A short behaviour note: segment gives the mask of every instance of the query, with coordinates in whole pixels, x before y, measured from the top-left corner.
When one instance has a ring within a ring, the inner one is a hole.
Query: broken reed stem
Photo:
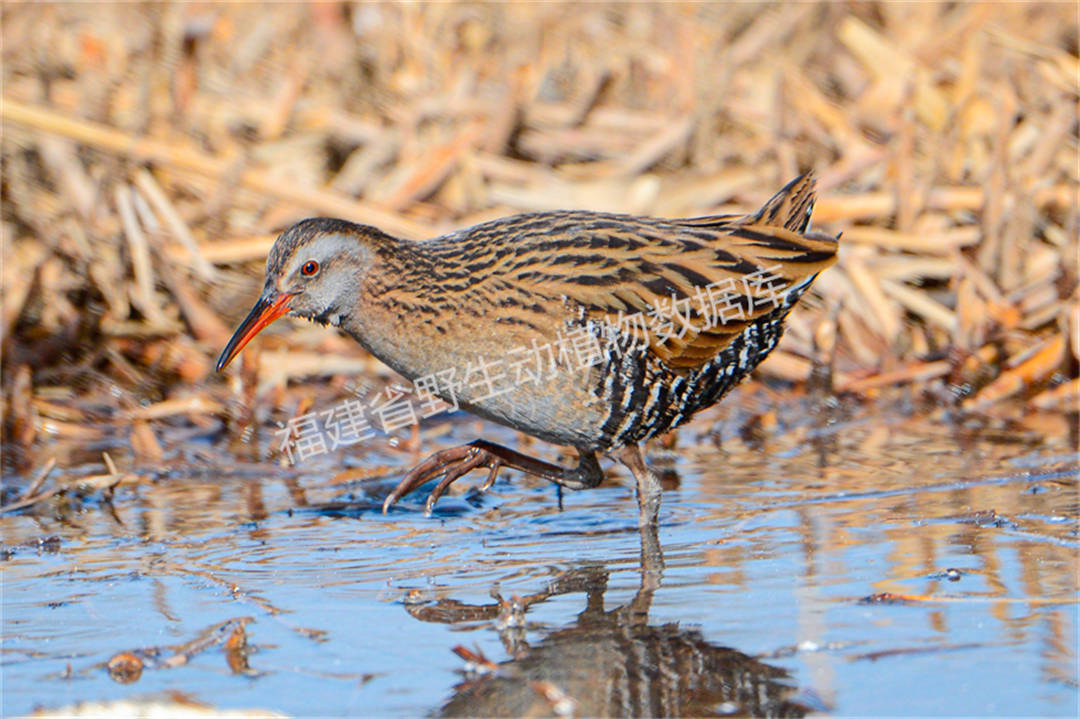
[[[256,289],[258,269],[278,231],[309,211],[372,224],[414,239],[522,211],[576,207],[672,217],[747,211],[797,171],[813,166],[820,179],[814,225],[843,233],[839,266],[823,274],[792,315],[784,344],[758,372],[801,383],[820,358],[811,339],[827,322],[823,308],[839,302],[832,353],[838,386],[862,389],[945,380],[971,383],[978,397],[965,408],[981,412],[1010,397],[1030,397],[1031,407],[1069,407],[1072,364],[1080,355],[1073,260],[1080,217],[1076,202],[1075,50],[1061,40],[1057,7],[972,5],[921,13],[942,18],[946,42],[931,43],[905,30],[901,15],[861,6],[834,7],[828,28],[812,4],[784,13],[731,5],[688,18],[658,5],[645,24],[601,23],[594,44],[610,51],[600,58],[573,35],[600,12],[587,5],[553,19],[547,5],[529,6],[537,29],[515,29],[546,47],[551,37],[563,37],[567,53],[542,52],[524,64],[505,50],[506,27],[469,16],[491,39],[483,53],[469,52],[424,10],[405,18],[393,5],[372,10],[391,31],[373,39],[375,57],[397,57],[403,69],[376,68],[359,103],[336,62],[352,63],[353,29],[319,25],[325,63],[296,50],[288,72],[264,55],[281,27],[260,40],[234,34],[251,15],[239,5],[222,7],[221,31],[194,39],[207,58],[234,49],[232,65],[187,64],[182,89],[144,97],[130,83],[154,56],[132,51],[123,32],[104,41],[118,65],[87,44],[55,44],[57,63],[78,71],[52,80],[43,95],[29,53],[12,52],[0,112],[5,131],[5,180],[18,234],[4,246],[2,328],[5,351],[31,340],[30,325],[54,333],[82,309],[74,298],[102,295],[104,308],[91,329],[110,375],[128,382],[204,382],[229,323]],[[286,337],[283,354],[304,357],[296,374],[268,365],[258,381],[263,390],[305,376],[373,370],[333,342],[330,354]],[[26,427],[67,439],[97,435],[52,410]],[[1065,351],[1044,353],[1036,366],[1001,364],[1060,336]],[[688,49],[724,59],[721,73],[686,61]],[[114,157],[151,166],[128,169],[132,185],[116,187]],[[72,27],[97,20],[75,4],[56,9]],[[13,6],[8,19],[34,22],[34,6]],[[236,103],[232,91],[268,87],[262,98],[253,91]],[[971,349],[989,344],[1000,350],[985,358]],[[38,163],[11,149],[36,147]],[[613,11],[643,19],[639,5]],[[966,358],[945,372],[942,356]],[[624,27],[655,27],[630,39]],[[105,101],[94,86],[105,81],[111,89]],[[670,46],[669,26],[686,41]],[[766,47],[778,62],[760,62]]]
[[[121,155],[135,160],[149,162],[197,173],[221,181],[229,175],[233,159],[210,156],[192,148],[154,139],[138,137],[95,123],[64,116],[47,109],[28,105],[6,96],[0,104],[0,118],[39,131],[68,137],[92,148]],[[334,216],[377,226],[410,239],[419,239],[430,235],[428,228],[398,215],[327,190],[309,190],[270,179],[265,173],[254,169],[245,169],[240,174],[239,182],[245,188]]]
[[[155,280],[147,241],[137,219],[130,188],[119,184],[115,189],[114,195],[117,209],[120,216],[131,254],[132,267],[136,285],[135,299],[141,311],[145,314],[152,324],[163,325],[167,323],[164,313],[158,304],[154,292]]]
[[[158,214],[162,217],[172,233],[188,252],[193,267],[202,281],[214,281],[217,277],[217,272],[202,254],[198,244],[187,225],[177,212],[150,172],[141,168],[135,175],[136,186],[143,192]]]

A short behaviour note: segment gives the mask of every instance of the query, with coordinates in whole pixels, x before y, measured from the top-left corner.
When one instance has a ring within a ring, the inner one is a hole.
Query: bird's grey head
[[[379,251],[395,241],[376,228],[329,218],[310,218],[297,223],[281,234],[275,242],[267,258],[265,286],[258,301],[228,343],[219,360],[217,370],[223,369],[260,330],[282,315],[289,313],[325,324],[340,324],[342,317],[357,306],[361,287]]]
[[[321,322],[335,324],[341,313],[354,306],[359,288],[372,264],[376,244],[387,237],[376,228],[328,218],[312,218],[301,221],[281,234],[270,251],[266,267],[266,281],[262,297],[272,300],[276,295],[290,294],[289,307],[292,314]]]

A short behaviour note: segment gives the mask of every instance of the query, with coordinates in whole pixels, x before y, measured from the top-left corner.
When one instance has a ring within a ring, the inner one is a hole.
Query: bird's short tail
[[[810,227],[810,219],[815,199],[815,179],[812,171],[808,171],[790,182],[769,199],[761,209],[752,216],[752,223],[782,227],[803,235]]]

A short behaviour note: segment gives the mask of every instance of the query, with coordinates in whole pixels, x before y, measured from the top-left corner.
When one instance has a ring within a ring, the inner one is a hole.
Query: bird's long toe
[[[481,488],[480,492],[486,492],[494,482],[501,464],[497,458],[482,450],[476,450],[472,456],[468,456],[447,468],[444,478],[434,488],[426,501],[425,510],[426,514],[430,516],[435,504],[449,486],[460,477],[477,468],[485,466],[491,467],[489,474]]]
[[[440,451],[432,455],[409,471],[385,499],[382,508],[384,515],[400,498],[440,475],[444,476],[428,496],[425,506],[425,513],[430,515],[435,504],[453,482],[475,469],[482,467],[489,467],[490,471],[479,491],[486,492],[493,484],[504,461],[482,448],[471,444]]]
[[[453,465],[467,459],[476,450],[468,445],[464,445],[435,453],[409,471],[385,499],[382,510],[384,514],[402,497],[439,475],[450,470]]]

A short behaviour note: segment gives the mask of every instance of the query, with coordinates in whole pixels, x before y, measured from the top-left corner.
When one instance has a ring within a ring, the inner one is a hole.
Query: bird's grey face
[[[218,371],[222,370],[258,332],[278,318],[288,313],[323,323],[338,325],[349,309],[356,306],[360,286],[372,259],[372,248],[362,239],[364,227],[338,221],[319,218],[300,222],[278,237],[267,259],[266,280],[262,294],[226,346],[217,364]]]
[[[340,324],[342,314],[355,305],[357,290],[370,261],[370,250],[355,238],[336,233],[318,235],[299,245],[276,266],[272,266],[273,257],[268,259],[267,278],[263,296],[271,300],[280,295],[289,295],[288,308],[291,314],[336,326]]]

